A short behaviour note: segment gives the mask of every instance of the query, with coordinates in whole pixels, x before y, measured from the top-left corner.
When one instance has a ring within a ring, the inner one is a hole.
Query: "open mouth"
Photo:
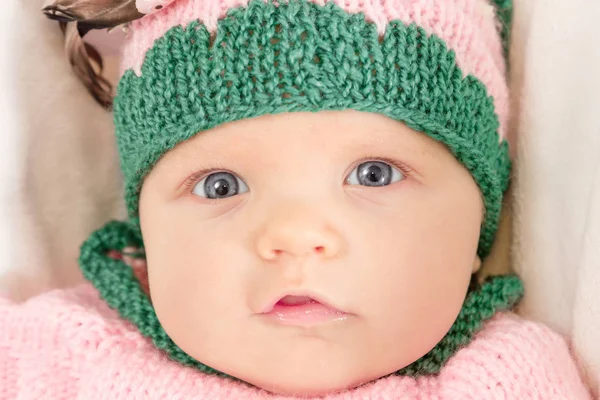
[[[286,295],[278,300],[272,307],[263,314],[268,317],[273,319],[282,324],[308,327],[329,322],[342,321],[348,318],[349,314],[346,313],[324,303],[310,296]]]

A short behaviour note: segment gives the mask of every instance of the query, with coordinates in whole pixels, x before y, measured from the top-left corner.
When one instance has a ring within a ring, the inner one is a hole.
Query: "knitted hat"
[[[143,179],[165,152],[200,132],[223,123],[256,116],[286,112],[352,109],[379,113],[400,121],[444,143],[473,176],[483,194],[486,212],[479,243],[479,254],[483,259],[490,250],[498,224],[503,194],[508,184],[510,162],[505,137],[508,112],[508,95],[505,64],[494,8],[484,0],[385,0],[285,1],[278,5],[272,2],[237,0],[177,0],[167,5],[164,0],[142,1],[146,11],[154,2],[160,10],[133,23],[125,45],[122,75],[114,108],[118,142],[126,186],[126,199],[130,218],[137,218],[139,193]]]
[[[131,24],[124,49],[123,70],[114,107],[118,145],[125,182],[129,223],[112,223],[95,233],[83,246],[80,262],[85,276],[95,284],[104,298],[173,358],[185,364],[210,371],[177,347],[163,331],[150,302],[131,271],[122,262],[105,257],[106,252],[132,246],[143,248],[138,219],[138,202],[142,182],[161,156],[181,142],[223,123],[264,115],[289,112],[351,109],[382,114],[444,143],[472,175],[482,192],[486,211],[477,252],[482,259],[489,253],[498,225],[503,194],[509,184],[510,160],[505,138],[508,114],[508,92],[500,22],[496,16],[509,11],[509,2],[497,0],[499,10],[484,0],[269,0],[138,0],[138,9],[143,12],[155,11]],[[449,333],[435,349],[403,372],[418,373],[437,372],[443,363],[478,330],[483,321],[491,317],[497,309],[510,308],[521,295],[522,287],[517,277],[496,278],[469,294],[460,315]]]

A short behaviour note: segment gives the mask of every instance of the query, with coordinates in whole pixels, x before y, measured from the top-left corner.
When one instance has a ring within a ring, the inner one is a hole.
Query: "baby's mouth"
[[[282,297],[271,307],[264,312],[263,315],[275,321],[284,325],[291,325],[305,327],[309,327],[326,323],[343,321],[349,317],[347,313],[339,310],[310,296],[298,295],[287,295]]]

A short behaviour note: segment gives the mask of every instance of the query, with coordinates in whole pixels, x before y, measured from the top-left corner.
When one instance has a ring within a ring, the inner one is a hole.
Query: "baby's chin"
[[[408,345],[396,344],[387,344],[385,336],[372,336],[346,328],[343,333],[354,332],[354,335],[336,336],[330,330],[305,332],[301,330],[286,330],[287,335],[282,334],[270,337],[266,340],[250,340],[244,343],[214,340],[194,342],[202,346],[183,350],[203,364],[232,377],[269,392],[280,395],[300,397],[314,397],[349,390],[394,373],[417,360],[431,348],[425,345],[421,335]],[[215,346],[203,346],[214,342]]]
[[[316,362],[307,367],[301,367],[290,365],[269,366],[265,368],[258,367],[239,371],[230,371],[230,375],[259,388],[278,395],[301,397],[316,397],[352,389],[393,373],[402,367],[391,366],[384,370],[380,364],[358,363],[354,365],[347,363],[339,364],[325,363],[320,367]]]
[[[337,376],[333,370],[332,372],[323,374],[305,373],[291,375],[281,374],[277,377],[271,376],[257,376],[252,379],[250,378],[245,381],[259,388],[275,394],[287,396],[302,397],[317,397],[353,389],[383,376],[379,374],[368,374],[368,371],[357,376]]]

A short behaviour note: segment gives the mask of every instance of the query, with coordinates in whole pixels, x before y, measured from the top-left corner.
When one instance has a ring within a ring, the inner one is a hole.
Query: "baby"
[[[152,13],[131,23],[124,51],[124,66],[114,109],[118,143],[125,180],[129,221],[110,223],[92,235],[81,248],[80,266],[90,284],[42,295],[23,304],[0,302],[0,398],[160,399],[167,398],[230,399],[326,396],[330,399],[590,399],[564,340],[547,328],[509,313],[522,295],[522,284],[516,276],[499,276],[481,282],[476,275],[493,242],[511,169],[507,143],[508,93],[502,43],[496,9],[483,0],[288,1],[275,3],[261,0],[178,0],[139,3],[138,10]]]

